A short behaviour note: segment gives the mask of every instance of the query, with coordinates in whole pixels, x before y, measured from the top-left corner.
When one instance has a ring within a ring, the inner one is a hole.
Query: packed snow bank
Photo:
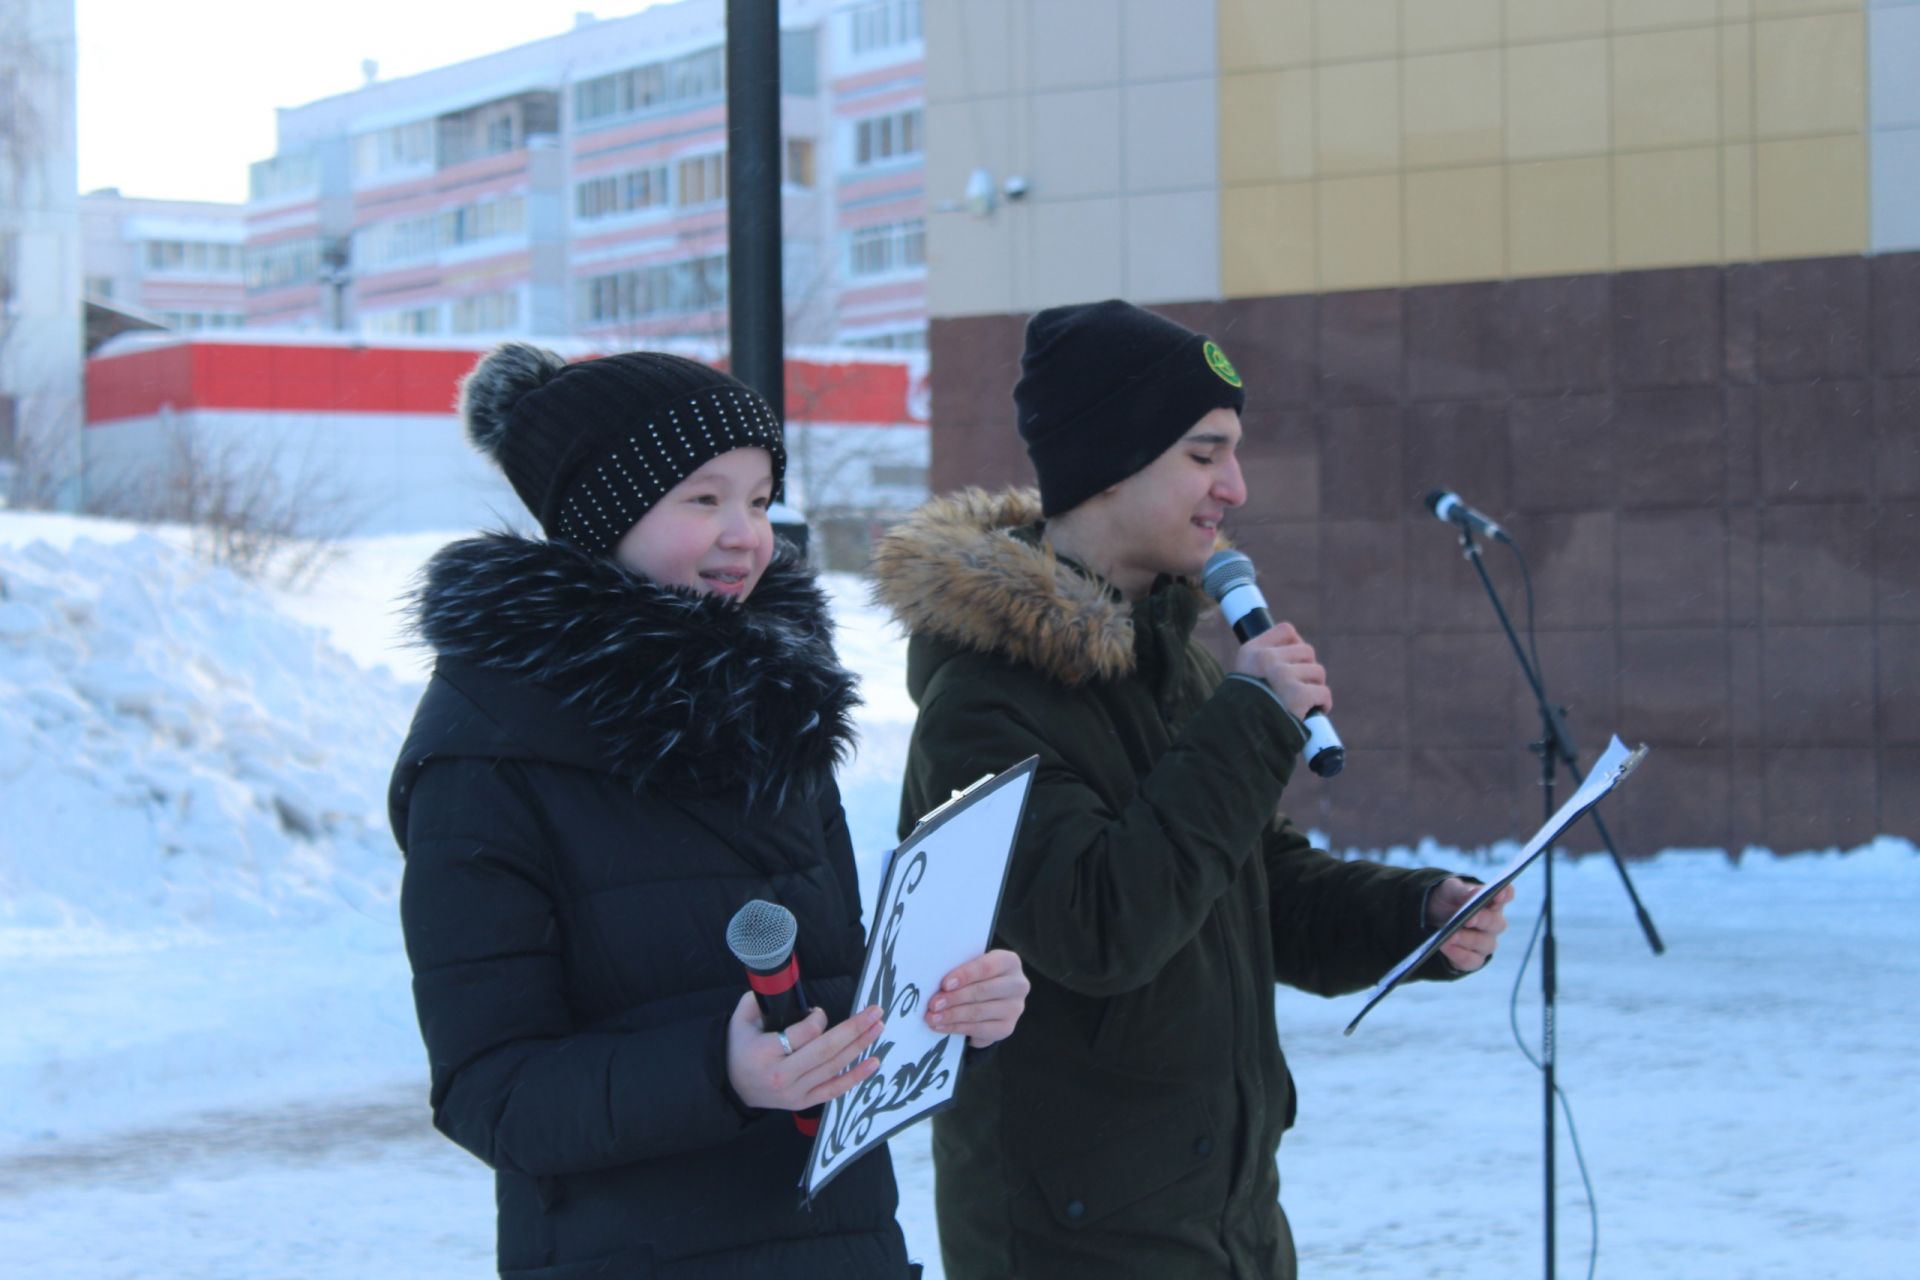
[[[151,534],[134,531],[111,543],[84,533],[66,540],[20,542],[17,515],[0,544],[0,813],[0,921],[13,925],[223,929],[323,916],[343,904],[360,907],[392,898],[399,864],[382,812],[384,781],[409,716],[414,691],[385,672],[367,672],[331,644],[323,630],[287,617],[272,594]]]

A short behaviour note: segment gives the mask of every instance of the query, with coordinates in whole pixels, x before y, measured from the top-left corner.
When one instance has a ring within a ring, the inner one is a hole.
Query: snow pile
[[[286,617],[272,594],[147,533],[114,543],[81,535],[63,549],[47,541],[0,547],[0,813],[0,923],[40,927],[88,924],[113,928],[244,928],[278,921],[319,919],[344,903],[363,910],[392,899],[400,866],[383,814],[384,783],[418,692],[383,672],[365,672],[316,628]]]

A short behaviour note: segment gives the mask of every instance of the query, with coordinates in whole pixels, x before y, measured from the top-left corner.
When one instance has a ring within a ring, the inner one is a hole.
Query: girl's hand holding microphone
[[[871,1057],[848,1071],[847,1066],[878,1040],[883,1030],[880,1007],[872,1006],[829,1028],[825,1011],[815,1007],[806,1018],[781,1032],[763,1031],[760,1009],[752,991],[745,993],[731,1017],[727,1034],[727,1066],[729,1081],[743,1102],[757,1108],[801,1112],[846,1093],[880,1070],[880,1060]]]

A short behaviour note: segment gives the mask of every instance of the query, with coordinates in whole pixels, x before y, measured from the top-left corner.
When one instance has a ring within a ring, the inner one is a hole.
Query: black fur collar
[[[776,558],[745,603],[654,583],[611,560],[556,543],[490,533],[449,545],[431,558],[413,602],[414,628],[439,657],[537,685],[590,720],[605,767],[635,784],[739,794],[751,805],[782,802],[791,790],[810,794],[825,783],[852,743],[855,677],[840,666],[832,646],[831,617],[824,594],[807,571],[785,555]]]

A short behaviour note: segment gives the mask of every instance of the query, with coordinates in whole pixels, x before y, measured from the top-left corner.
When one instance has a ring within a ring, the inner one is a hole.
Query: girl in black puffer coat
[[[757,395],[725,375],[679,357],[637,352],[572,365],[526,344],[506,344],[483,360],[461,389],[468,430],[540,519],[546,541],[495,534],[449,545],[432,560],[416,601],[418,628],[438,659],[392,779],[390,817],[406,859],[401,910],[439,1129],[495,1169],[500,1274],[520,1280],[584,1277],[908,1277],[887,1152],[866,1155],[802,1209],[796,1189],[809,1145],[789,1116],[853,1088],[878,1065],[856,1058],[879,1037],[879,1011],[850,1009],[864,946],[852,853],[832,769],[850,743],[854,679],[836,663],[826,600],[800,564],[776,554],[766,514],[785,470],[779,425]],[[799,919],[798,958],[815,1014],[782,1036],[764,1030],[723,932],[734,911],[756,897],[782,903]],[[926,1017],[980,1047],[1005,1037],[1022,1009],[1027,983],[1011,953],[991,952],[959,968]]]

